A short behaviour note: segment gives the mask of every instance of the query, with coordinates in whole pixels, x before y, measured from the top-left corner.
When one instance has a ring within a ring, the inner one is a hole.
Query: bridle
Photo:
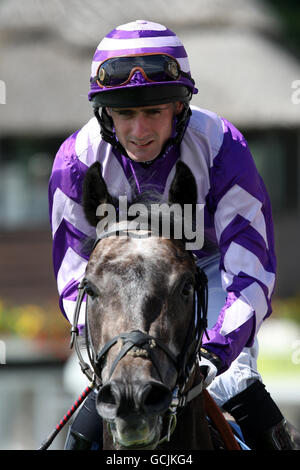
[[[175,367],[177,371],[177,382],[173,392],[173,397],[170,407],[168,431],[167,436],[159,442],[169,440],[171,433],[176,424],[176,414],[178,409],[183,407],[201,393],[203,389],[203,378],[190,389],[190,382],[196,368],[201,354],[200,350],[204,333],[207,327],[207,302],[208,296],[206,274],[196,265],[194,293],[194,318],[191,319],[182,350],[177,358],[161,340],[138,330],[122,333],[109,340],[97,354],[91,344],[88,328],[88,295],[86,300],[85,317],[85,326],[86,346],[90,365],[85,362],[82,356],[78,340],[79,332],[78,323],[79,315],[84,297],[86,293],[86,280],[82,280],[78,288],[78,293],[71,333],[71,341],[70,348],[74,347],[78,357],[81,370],[98,390],[103,386],[101,375],[104,362],[108,351],[117,343],[122,343],[122,347],[114,360],[109,373],[109,378],[111,377],[120,360],[129,353],[146,357],[151,361],[162,383],[163,381],[160,366],[154,354],[154,349],[158,348],[162,350]],[[105,238],[112,236],[133,236],[137,238],[142,238],[149,235],[150,231],[146,234],[135,229],[134,235],[131,231],[128,221],[115,224],[99,236],[94,244],[93,249]]]

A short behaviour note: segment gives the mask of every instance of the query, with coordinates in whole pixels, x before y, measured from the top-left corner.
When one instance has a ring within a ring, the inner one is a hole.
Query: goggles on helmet
[[[141,55],[124,56],[109,58],[104,61],[99,65],[96,77],[92,80],[95,82],[102,88],[107,88],[126,85],[131,79],[135,72],[139,71],[148,82],[165,82],[176,81],[181,76],[188,78],[192,82],[194,82],[190,75],[182,71],[181,71],[179,63],[172,56],[165,54],[139,54]]]

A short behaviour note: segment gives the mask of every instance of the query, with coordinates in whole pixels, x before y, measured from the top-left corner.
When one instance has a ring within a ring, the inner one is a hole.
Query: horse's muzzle
[[[172,393],[165,385],[160,382],[155,381],[126,383],[122,380],[112,380],[104,385],[98,393],[97,402],[97,410],[101,417],[109,423],[109,427],[116,449],[154,449],[159,441],[162,427],[162,416],[166,413],[170,406],[172,399]]]
[[[154,416],[163,415],[168,409],[172,400],[172,394],[169,388],[160,382],[155,381],[128,383],[118,380],[113,380],[104,385],[99,391],[97,399],[97,411],[104,420],[111,421],[119,417],[124,417],[135,413],[146,416]]]

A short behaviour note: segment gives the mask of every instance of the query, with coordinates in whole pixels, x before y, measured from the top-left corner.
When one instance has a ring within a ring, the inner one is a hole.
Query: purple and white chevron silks
[[[211,241],[215,242],[221,255],[220,268],[223,289],[227,294],[227,300],[219,315],[217,323],[209,332],[209,341],[204,337],[204,347],[221,356],[226,369],[246,345],[251,345],[256,333],[264,319],[271,313],[271,298],[275,281],[276,260],[274,252],[273,227],[270,203],[264,184],[256,169],[245,139],[232,124],[211,112],[192,107],[192,115],[181,145],[180,154],[174,147],[165,155],[146,168],[113,151],[110,145],[101,139],[97,121],[94,117],[80,130],[67,139],[60,148],[55,160],[49,187],[50,214],[53,236],[53,259],[60,297],[61,310],[71,322],[73,317],[78,283],[84,274],[88,256],[83,247],[86,240],[95,235],[95,230],[89,226],[85,220],[81,204],[82,181],[88,168],[96,159],[102,163],[103,176],[112,195],[117,196],[126,195],[130,200],[133,180],[139,192],[152,185],[166,198],[175,172],[175,163],[179,158],[189,166],[196,178],[199,204],[205,204],[205,232]],[[196,253],[199,258],[207,257],[207,252],[203,250]],[[82,315],[79,322],[85,323]]]
[[[99,66],[104,60],[111,57],[124,56],[133,54],[156,53],[168,54],[177,59],[182,71],[190,74],[190,68],[187,53],[182,43],[175,33],[160,24],[142,20],[137,21],[119,26],[108,34],[99,44],[94,55],[91,68],[91,80],[95,77]],[[91,87],[89,95],[89,100],[96,93],[103,91],[97,84],[91,81]],[[179,82],[191,86],[191,84],[186,78],[181,78]],[[198,92],[195,87],[194,93]]]

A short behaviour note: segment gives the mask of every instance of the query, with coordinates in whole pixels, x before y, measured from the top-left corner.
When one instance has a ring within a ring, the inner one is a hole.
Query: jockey
[[[96,235],[94,230],[85,219],[81,203],[83,179],[88,168],[97,160],[101,162],[104,179],[111,194],[116,197],[126,194],[130,199],[133,189],[139,192],[153,187],[163,195],[167,194],[179,159],[187,164],[196,179],[198,192],[198,203],[205,205],[205,246],[196,252],[199,266],[207,273],[209,290],[208,315],[208,338],[203,337],[203,355],[200,364],[205,372],[205,385],[219,406],[231,414],[241,429],[247,444],[253,449],[289,449],[293,447],[283,416],[265,388],[257,368],[258,345],[256,336],[261,324],[271,313],[271,298],[274,287],[276,267],[270,201],[263,182],[257,171],[245,138],[231,123],[210,111],[189,105],[192,96],[198,92],[191,76],[187,54],[179,38],[162,24],[139,20],[118,27],[107,35],[98,45],[92,62],[89,97],[95,116],[62,144],[55,159],[49,187],[50,214],[53,236],[53,262],[59,290],[61,311],[72,323],[78,284],[84,275],[89,255],[84,248],[85,240]],[[91,394],[71,426],[65,449],[101,448],[101,419],[95,410],[95,394]]]

